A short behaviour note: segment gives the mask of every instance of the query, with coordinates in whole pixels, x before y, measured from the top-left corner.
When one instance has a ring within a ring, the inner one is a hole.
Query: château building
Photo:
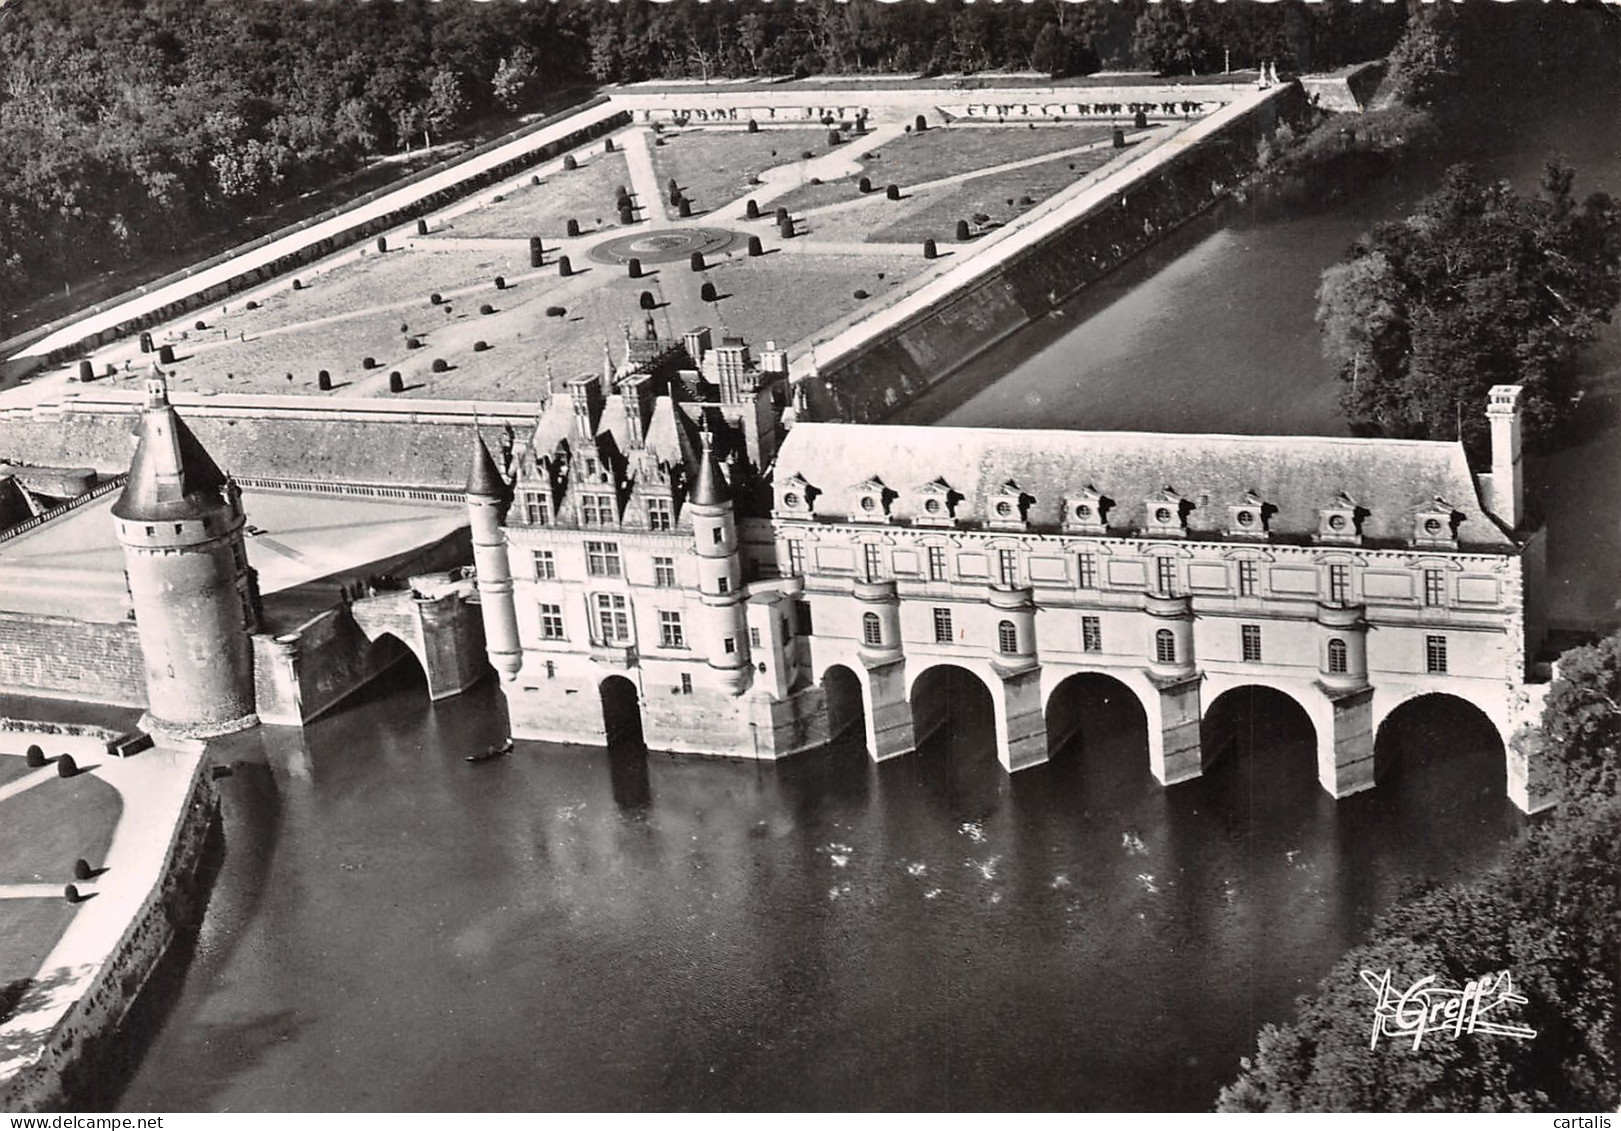
[[[1076,675],[1109,676],[1143,705],[1154,775],[1166,785],[1199,775],[1216,753],[1201,746],[1201,719],[1224,691],[1257,684],[1293,697],[1314,724],[1320,784],[1336,797],[1374,785],[1378,728],[1402,703],[1429,694],[1457,695],[1484,711],[1507,745],[1526,708],[1526,670],[1541,641],[1542,537],[1526,529],[1517,386],[1491,390],[1491,472],[1474,475],[1460,443],[1374,439],[1224,436],[792,423],[783,355],[693,330],[678,350],[643,348],[546,400],[531,436],[513,444],[500,467],[481,438],[476,444],[468,495],[490,659],[502,676],[515,736],[567,741],[611,742],[615,720],[636,720],[650,748],[775,759],[821,743],[858,708],[868,751],[879,760],[911,751],[932,723],[912,694],[921,674],[945,664],[976,674],[991,694],[1000,760],[1011,772],[1048,759],[1050,710]],[[1524,809],[1541,805],[1511,753],[1508,791]]]

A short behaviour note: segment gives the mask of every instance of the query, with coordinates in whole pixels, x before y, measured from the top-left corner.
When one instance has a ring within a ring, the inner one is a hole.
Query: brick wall
[[[95,623],[62,618],[0,612],[0,685],[17,693],[36,693],[143,707],[147,700],[141,648],[133,622]]]

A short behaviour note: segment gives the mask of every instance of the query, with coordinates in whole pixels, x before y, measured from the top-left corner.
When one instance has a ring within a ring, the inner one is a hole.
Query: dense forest
[[[1184,73],[1273,61],[1283,70],[1319,69],[1379,55],[1397,41],[1407,18],[1401,6],[1240,2],[1228,4],[1075,4],[1052,0],[1006,5],[811,1],[799,4],[604,2],[290,0],[238,3],[231,0],[21,0],[0,17],[0,308],[112,265],[190,246],[199,230],[216,230],[375,160],[476,129],[490,133],[565,90],[637,79],[878,71],[945,73],[1034,69],[1057,75],[1127,67]]]

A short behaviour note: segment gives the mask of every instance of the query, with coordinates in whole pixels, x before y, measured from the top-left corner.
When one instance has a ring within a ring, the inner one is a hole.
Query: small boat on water
[[[513,739],[508,737],[502,744],[489,746],[486,750],[465,756],[465,761],[472,763],[487,761],[510,753],[514,747]]]

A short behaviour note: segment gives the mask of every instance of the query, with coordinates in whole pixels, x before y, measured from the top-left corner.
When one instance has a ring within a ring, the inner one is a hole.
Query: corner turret
[[[714,451],[711,433],[705,423],[700,430],[701,447],[694,484],[688,500],[699,572],[700,596],[703,606],[703,640],[709,667],[716,672],[721,685],[732,695],[742,694],[752,680],[740,551],[731,492]]]
[[[513,498],[512,488],[498,468],[481,434],[475,425],[466,498],[488,660],[503,680],[514,680],[522,665],[522,647],[519,639],[512,577],[503,523]]]

